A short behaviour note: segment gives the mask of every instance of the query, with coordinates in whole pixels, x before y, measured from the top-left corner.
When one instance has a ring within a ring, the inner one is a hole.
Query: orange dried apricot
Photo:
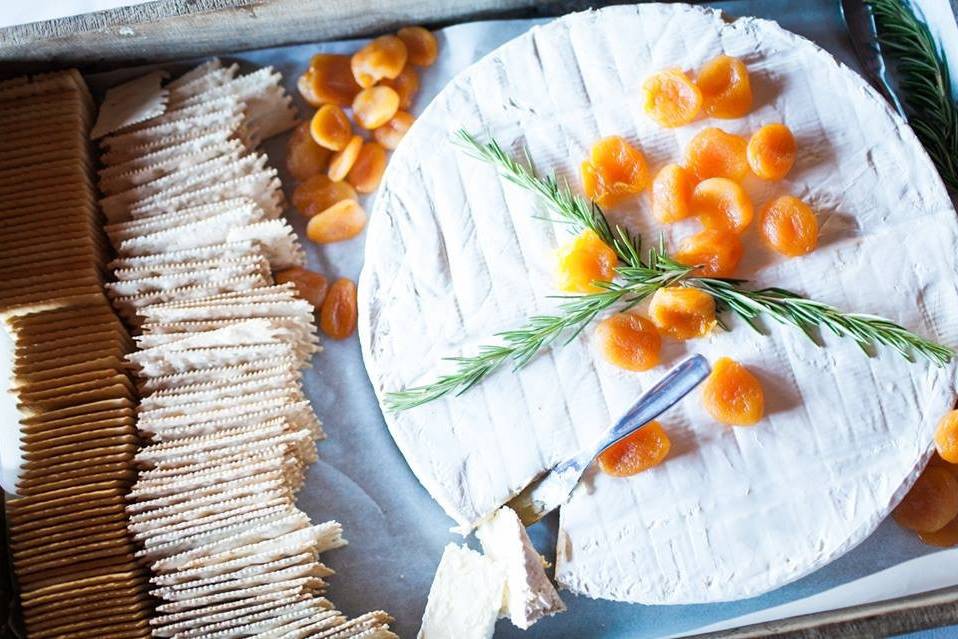
[[[701,91],[687,76],[681,69],[673,68],[660,71],[647,78],[642,85],[644,110],[649,117],[663,127],[672,128],[681,126],[692,122],[701,110],[703,99]]]
[[[919,539],[924,543],[931,546],[946,548],[958,546],[958,518],[956,518],[937,531],[931,532],[922,532],[918,533]]]
[[[751,223],[754,213],[753,206],[748,195],[741,185],[727,178],[708,178],[699,183],[693,191],[691,203],[692,212],[706,228],[728,230],[739,234]]]
[[[353,136],[345,147],[340,151],[335,153],[332,157],[330,161],[327,173],[328,177],[334,181],[342,181],[346,177],[356,160],[363,144],[363,138],[359,136]]]
[[[395,79],[385,79],[379,82],[379,86],[386,86],[395,90],[399,97],[399,108],[407,110],[412,106],[413,100],[419,88],[419,78],[415,69],[411,67],[407,66],[403,70]]]
[[[932,533],[940,530],[958,516],[958,481],[949,470],[939,466],[933,466],[925,469],[910,490],[892,513],[893,517],[898,524],[908,529],[922,533]]]
[[[297,88],[300,94],[309,105],[317,108],[323,104],[322,101],[315,91],[315,70],[309,67],[297,80]]]
[[[607,361],[620,368],[632,371],[645,371],[659,364],[660,360],[661,340],[655,325],[650,321],[633,310],[613,315],[601,321],[596,328],[596,335],[600,350]]]
[[[354,188],[348,183],[343,181],[334,182],[326,174],[318,174],[311,177],[296,187],[291,198],[294,208],[305,216],[310,218],[327,209],[334,204],[343,200],[350,199],[356,200],[358,196]]]
[[[327,336],[333,339],[339,340],[347,338],[355,332],[357,317],[356,285],[350,280],[341,277],[332,284],[321,307],[320,314],[320,327]]]
[[[952,410],[942,417],[938,423],[934,437],[937,452],[943,460],[951,464],[958,464],[958,410]]]
[[[649,307],[649,317],[661,334],[680,340],[685,340],[703,336],[709,333],[717,323],[715,302],[711,296],[704,292],[693,288],[673,286],[658,289],[652,296]]]
[[[687,266],[699,266],[692,274],[703,277],[730,277],[741,260],[743,253],[743,246],[738,234],[732,231],[723,229],[711,229],[707,228],[694,235],[687,238],[682,242],[678,251],[673,256],[676,261]]]
[[[309,129],[309,123],[303,122],[292,133],[287,144],[286,166],[289,173],[297,180],[305,180],[311,176],[325,172],[328,165],[331,152],[320,146],[312,139]]]
[[[740,136],[728,133],[716,127],[710,127],[702,130],[691,139],[686,149],[686,168],[699,180],[715,177],[722,177],[741,182],[749,172],[749,166],[747,160],[747,141]]]
[[[314,141],[320,146],[333,151],[341,151],[349,141],[352,135],[352,127],[348,118],[342,109],[336,105],[328,104],[318,109],[312,118],[310,124],[310,133]]]
[[[679,165],[674,163],[666,165],[659,170],[652,182],[652,213],[661,223],[671,223],[688,217],[691,213],[690,203],[694,185],[694,179],[689,172]]]
[[[671,447],[670,439],[661,424],[656,421],[652,421],[606,449],[596,458],[600,469],[607,474],[619,477],[625,477],[633,475],[658,465],[667,457]]]
[[[405,44],[408,54],[408,61],[413,65],[425,67],[431,66],[435,62],[438,52],[438,45],[435,36],[425,28],[417,26],[409,26],[398,29],[397,36]]]
[[[789,128],[783,124],[766,124],[750,136],[747,146],[747,161],[753,173],[760,178],[768,180],[778,180],[784,178],[794,164],[796,152],[796,142]]]
[[[370,193],[376,190],[385,169],[387,160],[386,150],[376,142],[367,142],[362,145],[358,156],[347,176],[347,181],[355,187],[356,191],[363,193]]]
[[[321,274],[298,266],[294,266],[275,273],[274,279],[277,284],[289,282],[293,283],[299,296],[306,300],[316,309],[320,308],[326,296],[328,289],[327,279]]]
[[[373,135],[374,139],[385,148],[394,151],[416,118],[409,113],[404,111],[397,111],[393,118],[383,125],[373,130]]]
[[[703,383],[702,390],[702,401],[705,409],[715,420],[723,424],[737,426],[752,426],[762,419],[764,412],[764,393],[760,381],[744,366],[738,362],[727,357],[723,357],[714,363],[712,371]]]
[[[752,107],[752,94],[748,72],[745,65],[737,58],[725,55],[720,55],[705,63],[697,73],[696,84],[701,91],[705,113],[712,117],[728,119],[744,117]]]
[[[399,95],[392,88],[384,86],[375,86],[361,90],[355,98],[353,104],[353,116],[357,124],[366,129],[375,129],[389,121],[398,111],[400,102]]]
[[[304,98],[312,105],[317,107],[323,104],[334,104],[341,107],[350,106],[355,96],[361,88],[354,79],[350,65],[350,57],[346,55],[328,54],[315,54],[311,59],[309,69],[306,74],[310,87],[309,92],[312,100],[304,94]]]
[[[367,216],[361,205],[355,199],[346,199],[338,202],[310,218],[306,228],[306,234],[309,239],[320,244],[334,243],[354,238],[361,233],[366,224]]]
[[[593,230],[585,230],[557,250],[557,287],[564,291],[582,293],[595,292],[601,290],[594,282],[606,282],[614,279],[617,257],[613,249],[603,242]]]
[[[781,254],[790,257],[805,255],[816,248],[818,239],[818,224],[816,216],[809,206],[795,196],[783,195],[766,204],[760,212],[759,230],[763,241],[771,248]]]
[[[376,38],[352,55],[350,64],[355,81],[363,88],[371,87],[383,78],[393,79],[397,77],[405,66],[408,54],[406,46],[399,37],[391,35],[385,35]]]
[[[648,185],[649,175],[647,164],[643,154],[620,136],[610,136],[600,140],[593,145],[589,160],[583,161],[581,168],[584,192],[588,198],[595,201],[601,206],[611,206],[624,199],[640,192]]]

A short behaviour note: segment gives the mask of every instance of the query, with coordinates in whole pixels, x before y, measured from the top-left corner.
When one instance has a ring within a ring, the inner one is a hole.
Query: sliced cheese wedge
[[[501,565],[506,572],[506,589],[503,611],[503,616],[508,616],[513,624],[522,629],[527,629],[541,618],[565,611],[565,606],[544,570],[544,560],[534,548],[524,526],[511,508],[503,507],[477,529],[476,533],[482,544],[484,554]]]
[[[490,639],[493,635],[495,624],[502,606],[506,585],[506,572],[497,562],[464,546],[448,544],[445,548],[430,590],[421,628],[418,635],[419,639]]]

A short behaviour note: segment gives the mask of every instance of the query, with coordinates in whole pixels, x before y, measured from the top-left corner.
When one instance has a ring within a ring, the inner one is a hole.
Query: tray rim
[[[529,18],[555,16],[582,9],[620,3],[607,0],[425,0],[391,0],[389,12],[383,12],[379,0],[355,0],[317,3],[312,0],[158,0],[144,4],[15,26],[0,28],[0,78],[73,65],[88,73],[145,63],[153,63],[255,48],[368,36],[414,22],[435,28],[480,19]],[[958,624],[958,585],[886,600],[748,625],[729,630],[693,635],[696,639],[777,637],[812,638],[839,636],[850,638],[892,635]],[[254,23],[263,36],[251,38],[248,29]],[[958,14],[958,0],[949,0],[950,5]]]

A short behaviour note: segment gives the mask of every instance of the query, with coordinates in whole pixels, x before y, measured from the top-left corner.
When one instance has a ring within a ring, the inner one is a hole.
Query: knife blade
[[[644,426],[677,403],[706,378],[711,370],[708,361],[701,355],[696,355],[682,362],[645,393],[595,442],[572,457],[557,464],[539,478],[533,481],[507,504],[515,511],[524,525],[529,526],[566,502],[585,471],[595,458],[605,450]]]

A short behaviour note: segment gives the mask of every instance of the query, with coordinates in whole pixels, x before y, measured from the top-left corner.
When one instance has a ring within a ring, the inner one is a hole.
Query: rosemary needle
[[[614,282],[598,283],[602,291],[563,297],[555,315],[532,316],[522,327],[496,334],[501,344],[480,346],[476,355],[447,358],[455,364],[453,371],[425,384],[385,394],[385,406],[390,411],[402,411],[424,404],[452,392],[459,394],[469,389],[499,367],[510,361],[515,371],[525,365],[540,351],[565,336],[565,343],[571,341],[600,313],[608,309],[627,310],[661,288],[676,285],[695,287],[709,293],[721,307],[755,326],[754,320],[762,314],[802,329],[808,336],[812,327],[823,327],[842,337],[851,338],[864,348],[877,344],[890,346],[911,362],[916,353],[941,366],[953,357],[953,350],[925,339],[888,320],[870,315],[844,313],[833,307],[781,289],[769,288],[754,291],[743,288],[744,280],[693,277],[694,267],[679,264],[669,257],[662,242],[643,260],[640,253],[641,239],[617,226],[613,229],[601,209],[558,183],[555,178],[543,178],[505,153],[496,141],[481,143],[469,133],[459,131],[459,140],[474,156],[495,166],[504,178],[539,195],[553,212],[577,231],[591,229],[615,250],[621,262]]]

